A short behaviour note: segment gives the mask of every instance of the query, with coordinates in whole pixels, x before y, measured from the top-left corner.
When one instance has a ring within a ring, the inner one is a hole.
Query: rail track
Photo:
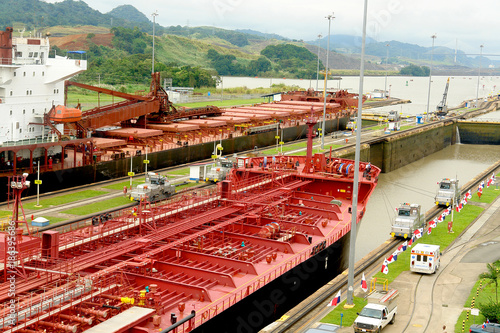
[[[274,333],[303,332],[313,320],[319,320],[325,313],[326,305],[338,290],[347,289],[347,275],[340,275],[340,277],[333,280],[323,288],[321,293],[312,301],[296,311],[281,324],[270,332]],[[378,270],[383,259],[386,255],[398,247],[404,241],[396,238],[390,238],[378,249],[377,253],[366,260],[357,263],[354,271],[355,273],[354,284],[359,283],[361,279],[361,273],[368,271],[373,272]],[[492,173],[500,171],[500,161],[481,173],[462,187],[461,196],[476,186],[486,177]],[[426,222],[430,221],[440,214],[444,209],[435,206],[426,212]],[[413,318],[415,310],[415,304],[414,302],[411,314],[402,332],[404,332]],[[443,252],[446,253],[452,248],[456,241],[455,239]],[[428,320],[425,330],[427,330],[429,324],[432,316],[432,310],[431,315]],[[472,225],[471,223],[462,233],[466,232]],[[443,269],[439,269],[438,276],[443,272]],[[419,280],[415,289],[415,294],[418,287]],[[433,289],[437,280],[435,279]]]

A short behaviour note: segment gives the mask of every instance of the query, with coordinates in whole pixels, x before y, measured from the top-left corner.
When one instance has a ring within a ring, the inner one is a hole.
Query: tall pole
[[[133,173],[133,158],[131,153],[130,155],[130,174],[129,172],[130,180],[130,189],[132,189],[132,183],[133,179],[132,181]]]
[[[328,33],[327,50],[327,54],[326,65],[325,74],[324,93],[324,97],[323,95],[324,100],[323,119],[321,135],[321,148],[324,149],[324,139],[325,135],[326,119],[326,109],[327,87],[328,74],[329,66],[329,61],[330,39],[330,34],[331,20],[336,17],[334,17],[332,12],[332,14],[327,16],[326,18],[328,19],[329,23]]]
[[[361,137],[363,93],[364,69],[365,48],[366,36],[367,12],[368,0],[364,0],[364,5],[363,28],[361,58],[358,104],[357,121],[358,127],[356,133],[355,160],[352,205],[350,240],[349,258],[348,277],[348,286],[346,306],[352,308],[354,305],[353,299],[354,289],[353,285],[354,281],[355,249],[357,232],[356,230],[358,213],[357,209],[359,178],[360,148]]]
[[[148,167],[149,161],[147,155],[148,157],[148,145],[145,146],[146,159],[143,161],[145,165],[145,177],[147,181],[148,173]]]
[[[388,61],[389,49],[390,43],[386,44],[387,49],[386,50],[386,68],[385,81],[384,94],[384,98],[387,98],[387,86],[388,68]]]
[[[154,73],[155,51],[155,19],[158,14],[156,10],[155,12],[151,14],[153,18],[153,36],[152,53],[152,74]]]
[[[432,40],[431,58],[430,69],[429,77],[428,94],[427,108],[426,115],[427,120],[429,120],[429,108],[430,100],[431,82],[432,73],[433,63],[433,54],[435,38],[438,36],[435,34],[431,36]]]
[[[40,161],[38,161],[37,164],[37,194],[37,198],[35,207],[41,207],[39,203],[39,195],[40,177]]]
[[[322,35],[320,33],[318,36],[318,42],[317,59],[317,74],[316,91],[318,91],[319,79],[319,67],[320,59],[319,61],[320,49],[320,40],[322,37]]]
[[[480,81],[481,69],[481,64],[482,52],[484,45],[480,45],[480,56],[479,60],[478,77],[477,85],[476,100],[476,106],[474,107],[478,108],[479,102],[478,97]]]

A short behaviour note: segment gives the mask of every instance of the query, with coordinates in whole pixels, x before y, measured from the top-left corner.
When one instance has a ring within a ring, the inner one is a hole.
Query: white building
[[[20,141],[47,138],[49,131],[43,124],[44,114],[48,113],[53,105],[64,105],[64,81],[87,69],[87,59],[80,59],[85,56],[83,51],[74,52],[65,57],[61,56],[49,59],[49,41],[47,37],[12,37],[12,28],[7,28],[6,31],[0,31],[0,113],[2,121],[0,123],[0,145],[12,145]],[[62,132],[63,124],[55,126]]]

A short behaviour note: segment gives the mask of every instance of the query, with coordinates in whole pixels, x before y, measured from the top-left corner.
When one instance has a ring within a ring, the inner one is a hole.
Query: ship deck
[[[34,319],[46,315],[45,311],[35,311],[33,304],[44,304],[51,314],[78,317],[103,318],[116,315],[133,305],[156,310],[142,316],[141,323],[134,323],[151,333],[170,325],[170,317],[173,313],[179,320],[194,310],[197,317],[185,324],[199,326],[341,239],[350,229],[353,172],[351,161],[337,159],[326,161],[324,155],[317,154],[311,164],[303,156],[266,158],[241,158],[230,179],[218,184],[217,191],[201,190],[158,204],[142,203],[137,211],[123,211],[112,219],[98,225],[90,225],[62,234],[47,232],[41,235],[41,248],[32,247],[19,258],[25,263],[16,281],[17,298],[21,319],[16,327],[25,328],[42,325]],[[373,167],[370,173],[360,174],[359,208],[358,215],[362,216],[368,198],[375,185],[379,170]],[[0,327],[6,328],[9,283],[5,282],[0,287],[0,298],[5,306],[0,312]],[[79,307],[60,307],[64,304],[79,303]],[[80,322],[82,329],[91,327]]]

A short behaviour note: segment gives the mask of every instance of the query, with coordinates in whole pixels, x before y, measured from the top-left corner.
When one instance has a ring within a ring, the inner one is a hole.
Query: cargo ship
[[[232,154],[251,149],[304,138],[307,131],[306,120],[312,107],[315,118],[322,116],[324,105],[322,97],[315,93],[315,101],[291,97],[302,96],[304,92],[292,92],[284,94],[283,101],[223,109],[213,106],[194,108],[175,107],[169,100],[167,91],[162,88],[160,74],[153,72],[149,93],[134,95],[68,80],[87,69],[87,63],[85,51],[72,51],[64,56],[52,54],[47,36],[13,37],[12,27],[0,32],[0,111],[6,118],[0,129],[0,187],[7,186],[8,176],[28,173],[28,180],[32,182],[38,178],[34,175],[40,170],[42,183],[39,189],[40,193],[126,176],[131,172],[140,173],[145,171],[145,163],[149,161],[148,170],[154,170],[210,158],[214,153],[214,142],[220,143],[224,150],[224,154]],[[357,96],[343,91],[328,94],[326,104],[326,133],[344,128],[349,116],[353,114]],[[84,110],[79,103],[69,106],[67,93],[70,86],[112,96],[113,103]],[[35,187],[26,190],[26,195],[35,195]],[[0,193],[0,202],[9,198],[4,193]]]
[[[355,213],[359,222],[364,214],[368,200],[377,184],[380,169],[363,162],[359,163],[358,211],[352,212],[353,187],[355,162],[321,154],[312,154],[315,118],[309,116],[307,156],[237,157],[227,180],[218,183],[216,188],[198,190],[158,203],[141,202],[137,209],[119,211],[101,221],[85,221],[62,232],[49,229],[36,235],[23,235],[22,220],[16,205],[9,230],[0,236],[1,283],[0,288],[0,331],[8,332],[255,332],[281,316],[300,301],[344,270],[347,266],[351,217]],[[31,186],[25,176],[14,176],[10,183],[18,204],[22,191]]]

